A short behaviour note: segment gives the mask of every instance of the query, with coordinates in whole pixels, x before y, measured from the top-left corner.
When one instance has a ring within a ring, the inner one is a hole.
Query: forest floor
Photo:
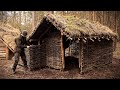
[[[84,74],[83,75],[79,74],[78,68],[76,68],[69,70],[62,71],[53,69],[45,68],[40,70],[32,71],[24,71],[24,69],[22,67],[18,66],[16,70],[16,74],[13,74],[11,70],[11,66],[13,62],[9,61],[2,61],[0,64],[0,74],[0,79],[120,79],[120,59],[114,59],[114,62],[106,67],[102,68],[97,69],[99,68],[97,68]],[[5,64],[3,65],[1,65],[1,64]]]
[[[63,71],[47,68],[44,68],[40,70],[32,71],[24,71],[23,67],[19,66],[17,67],[16,72],[18,73],[14,74],[13,74],[11,69],[13,62],[12,60],[1,60],[0,63],[0,79],[120,79],[120,43],[117,43],[117,47],[113,57],[114,57],[112,63],[108,65],[103,68],[95,68],[95,69],[84,74],[83,75],[79,74],[79,72],[78,68],[75,67],[75,68],[70,69]]]

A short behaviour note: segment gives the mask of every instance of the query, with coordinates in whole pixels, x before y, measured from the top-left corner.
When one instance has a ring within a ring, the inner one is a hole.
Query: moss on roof
[[[115,37],[118,35],[111,30],[111,29],[106,26],[103,25],[98,22],[93,21],[89,22],[91,21],[85,19],[81,19],[77,17],[70,15],[72,16],[62,16],[50,14],[48,14],[45,16],[46,18],[47,19],[54,24],[54,26],[63,32],[63,34],[64,34],[70,37],[77,37],[88,36],[86,37],[91,36],[98,36],[102,37],[100,36],[106,36]]]
[[[46,14],[41,21],[42,22],[39,22],[35,28],[35,29],[28,38],[29,41],[35,34],[36,36],[35,32],[39,30],[39,29],[43,24],[44,21],[49,22],[51,22],[62,34],[71,39],[77,39],[79,40],[81,38],[90,38],[92,41],[92,37],[93,38],[97,39],[96,38],[99,40],[101,38],[103,39],[104,38],[108,39],[109,41],[109,39],[118,38],[118,34],[113,32],[110,28],[99,23],[100,22],[85,20],[87,19],[80,19],[80,18],[73,15],[67,15],[63,16],[65,15],[53,14],[55,15],[51,14]]]

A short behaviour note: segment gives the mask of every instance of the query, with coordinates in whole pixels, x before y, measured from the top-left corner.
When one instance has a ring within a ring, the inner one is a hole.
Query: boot
[[[13,75],[14,74],[16,73],[14,68],[12,68]]]
[[[24,70],[27,71],[28,70],[28,66],[24,66]]]

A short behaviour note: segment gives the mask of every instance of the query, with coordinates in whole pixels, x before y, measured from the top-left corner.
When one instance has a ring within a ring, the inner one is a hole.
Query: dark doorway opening
[[[70,70],[79,69],[79,65],[78,58],[77,58],[70,56],[66,56],[65,59],[65,70]]]

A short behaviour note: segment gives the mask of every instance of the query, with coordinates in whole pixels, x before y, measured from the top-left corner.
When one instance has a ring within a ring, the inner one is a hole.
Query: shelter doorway
[[[69,46],[69,47],[65,49],[65,70],[70,70],[79,69],[79,50],[78,52],[79,48],[78,50],[78,44],[74,42],[72,42]]]

